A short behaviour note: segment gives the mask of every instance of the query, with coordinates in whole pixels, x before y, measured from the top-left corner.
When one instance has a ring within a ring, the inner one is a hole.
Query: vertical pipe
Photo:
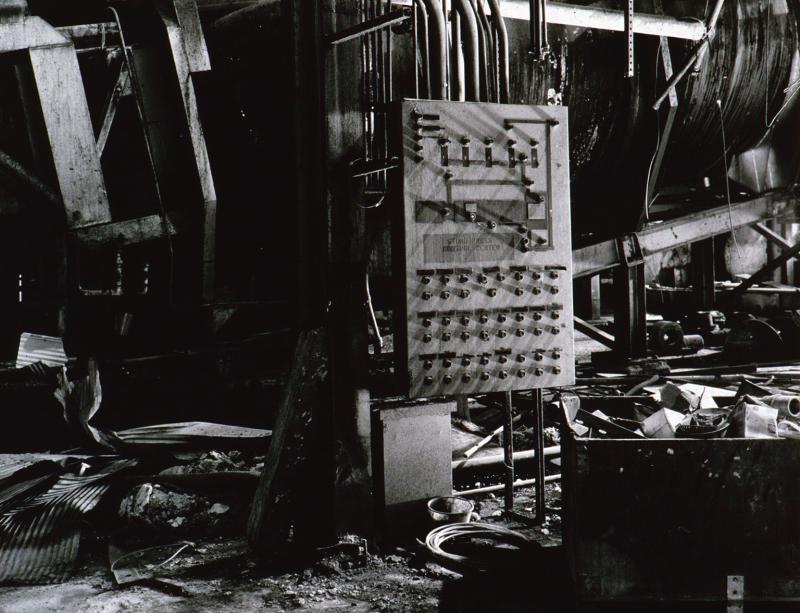
[[[545,467],[544,444],[544,420],[543,413],[544,411],[542,393],[542,389],[534,389],[533,393],[535,417],[535,446],[537,467],[536,482],[536,511],[535,522],[538,524],[544,523],[546,510],[545,503]]]
[[[485,49],[484,66],[486,73],[487,101],[491,101],[497,89],[496,78],[497,78],[496,59],[496,52],[492,28],[486,16],[484,9],[483,0],[476,0],[476,4],[477,14],[483,30],[485,42],[484,49]]]
[[[461,39],[460,18],[458,11],[452,10],[450,15],[451,19],[450,37],[451,41],[450,48],[450,99],[456,101],[464,101],[463,62]]]
[[[465,100],[476,101],[480,99],[479,46],[477,19],[473,8],[469,0],[454,0],[453,6],[459,17],[460,25],[459,29],[463,45],[463,54],[465,78]],[[456,24],[455,18],[452,24]]]
[[[422,70],[424,86],[423,91],[425,97],[430,99],[431,95],[430,68],[430,46],[428,30],[428,26],[429,16],[423,0],[414,0],[415,6],[419,12],[416,24],[419,31],[419,47],[421,51]]]
[[[504,496],[505,510],[509,511],[513,510],[514,504],[514,488],[515,474],[513,454],[513,417],[512,412],[513,404],[511,391],[505,392],[503,435],[504,463],[506,471]],[[543,458],[540,454],[536,459],[543,463]]]
[[[447,34],[444,11],[440,0],[424,0],[429,17],[428,26],[429,45],[430,81],[430,94],[433,99],[445,99],[447,95]]]
[[[488,0],[494,29],[497,40],[497,46],[499,58],[499,102],[504,103],[509,103],[509,48],[508,35],[503,17],[501,13],[498,0]]]

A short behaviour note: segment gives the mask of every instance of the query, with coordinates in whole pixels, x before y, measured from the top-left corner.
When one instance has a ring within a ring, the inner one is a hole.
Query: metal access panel
[[[395,275],[399,292],[396,308],[398,368],[407,370],[409,394],[411,398],[562,386],[574,383],[574,360],[567,108],[419,100],[396,102],[393,130],[401,167],[393,193],[402,194],[393,222]]]

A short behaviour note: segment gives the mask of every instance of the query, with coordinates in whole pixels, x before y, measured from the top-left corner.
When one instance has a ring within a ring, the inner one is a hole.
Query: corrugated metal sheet
[[[37,362],[41,362],[49,366],[58,366],[67,365],[68,359],[64,350],[63,342],[61,338],[29,333],[21,333],[16,364],[16,368],[21,368]]]
[[[13,485],[0,493],[0,583],[40,583],[64,581],[72,571],[78,553],[83,517],[94,509],[112,485],[113,478],[121,471],[137,464],[135,460],[115,461],[99,473],[86,476],[67,474],[55,477],[55,482],[41,492],[41,486],[53,477],[47,475]]]

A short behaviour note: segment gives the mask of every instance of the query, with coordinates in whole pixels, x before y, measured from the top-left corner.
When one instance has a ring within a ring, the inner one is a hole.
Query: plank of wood
[[[319,385],[326,377],[325,336],[321,328],[301,332],[296,347],[287,383],[281,400],[259,483],[252,504],[247,529],[247,538],[251,545],[260,552],[267,552],[288,542],[293,520],[297,517],[296,503],[304,463],[307,459],[307,447],[310,443],[309,429],[312,409]]]
[[[28,51],[61,195],[66,213],[67,226],[71,229],[110,221],[111,217],[104,180],[82,79],[74,47],[70,44],[60,46],[33,48]]]

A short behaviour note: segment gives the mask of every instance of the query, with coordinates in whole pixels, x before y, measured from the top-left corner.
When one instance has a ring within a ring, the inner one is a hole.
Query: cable
[[[738,243],[733,225],[732,210],[732,205],[730,191],[730,180],[728,174],[727,150],[725,129],[721,99],[717,99],[716,103],[719,113],[722,142],[723,156],[723,169],[725,181],[727,202],[729,215],[729,222],[732,238],[737,252],[737,256],[742,260],[742,255]]]
[[[652,171],[654,163],[661,145],[661,131],[659,119],[659,110],[656,108],[656,127],[657,141],[656,146],[648,168],[645,188],[644,201],[644,211],[645,221],[649,222],[649,209],[656,197],[655,194],[652,200],[649,196],[649,189]],[[655,74],[654,83],[654,90],[657,86],[658,80],[659,61],[661,52],[662,39],[660,39],[656,54]]]
[[[487,570],[501,568],[516,568],[519,562],[519,554],[533,545],[532,541],[520,533],[503,527],[481,523],[457,523],[442,526],[434,529],[426,537],[425,545],[433,557],[441,562],[454,564],[459,567],[477,570]],[[445,550],[445,546],[457,540],[467,541],[475,539],[493,542],[489,555],[481,555],[479,547],[475,547],[475,552],[468,555],[452,553]],[[502,552],[508,556],[500,556]]]

